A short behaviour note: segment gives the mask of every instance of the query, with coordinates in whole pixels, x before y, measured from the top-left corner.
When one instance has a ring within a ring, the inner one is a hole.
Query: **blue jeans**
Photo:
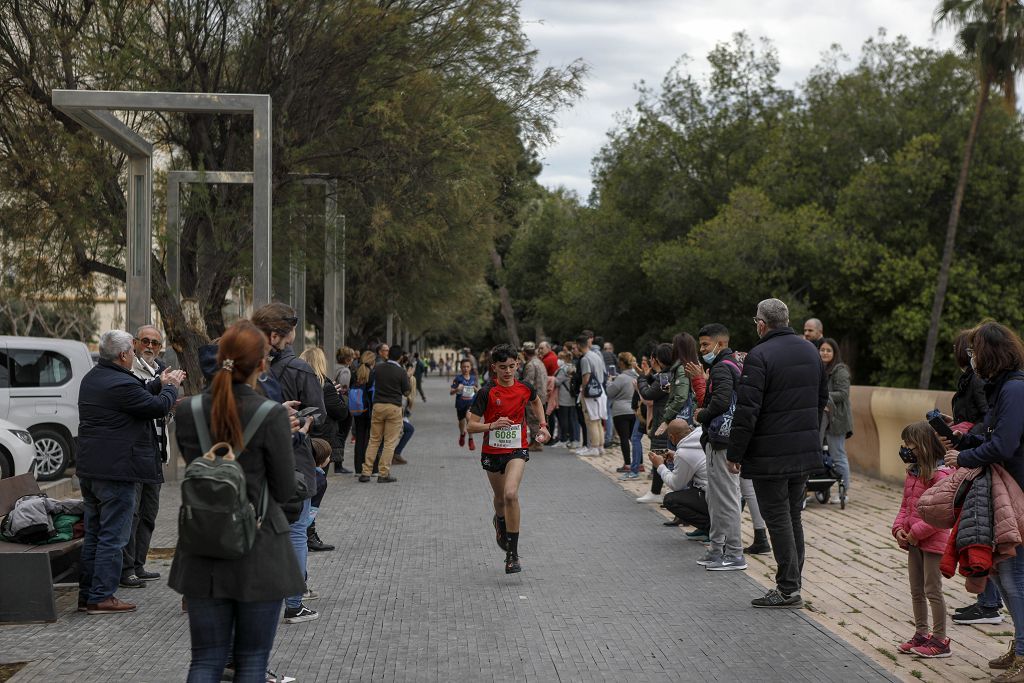
[[[89,604],[97,604],[113,596],[117,589],[121,575],[123,550],[130,540],[136,501],[136,483],[85,478],[81,478],[80,483],[84,506],[84,518],[85,536],[80,558],[79,599]]]
[[[827,434],[826,439],[829,449],[829,453],[833,462],[834,468],[841,477],[846,491],[849,492],[850,488],[850,468],[845,447],[846,435],[837,435]]]
[[[996,573],[990,576],[990,580],[995,580],[999,593],[1004,601],[1011,615],[1014,627],[1015,653],[1019,656],[1024,655],[1024,545],[1018,545],[1016,549],[1016,556],[1005,560],[996,565]]]
[[[411,439],[414,434],[415,430],[412,424],[407,421],[403,421],[403,431],[395,451],[396,454],[401,455],[404,449],[404,448]]]
[[[298,520],[290,525],[290,538],[301,570],[305,579],[306,573],[308,550],[308,537],[307,530],[311,522],[311,502],[308,498],[303,504],[302,512]],[[298,608],[302,603],[302,594],[286,598],[286,608]]]
[[[218,683],[232,650],[235,670],[234,680],[238,683],[265,683],[269,657],[280,617],[281,601],[240,602],[226,599],[187,596],[192,659],[187,679],[188,683]]]
[[[638,473],[643,460],[642,438],[644,433],[641,419],[637,419],[634,424],[630,441],[631,445],[631,473]]]
[[[988,609],[1001,609],[1003,605],[1000,596],[998,589],[994,581],[990,580],[986,582],[985,589],[978,595],[977,604],[981,607]]]

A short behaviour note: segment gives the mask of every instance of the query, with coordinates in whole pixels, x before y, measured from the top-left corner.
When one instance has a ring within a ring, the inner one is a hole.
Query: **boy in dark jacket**
[[[710,546],[705,555],[696,562],[711,571],[746,570],[741,533],[741,497],[739,475],[728,470],[726,456],[727,437],[721,436],[716,429],[712,429],[712,422],[719,418],[727,419],[739,373],[739,367],[729,346],[729,332],[724,325],[714,323],[705,326],[698,333],[699,350],[704,364],[708,366],[710,375],[703,403],[695,417],[702,426],[701,446],[705,449],[707,468],[707,502],[710,518]]]

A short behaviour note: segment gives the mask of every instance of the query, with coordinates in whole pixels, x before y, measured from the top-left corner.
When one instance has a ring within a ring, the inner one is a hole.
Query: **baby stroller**
[[[803,506],[806,507],[806,496],[807,492],[813,492],[817,501],[822,504],[827,504],[831,498],[831,489],[833,485],[838,485],[838,496],[841,509],[845,510],[846,504],[846,492],[841,475],[836,471],[829,453],[825,433],[827,426],[827,415],[822,424],[820,430],[820,437],[822,445],[822,451],[821,468],[812,472],[807,481]]]

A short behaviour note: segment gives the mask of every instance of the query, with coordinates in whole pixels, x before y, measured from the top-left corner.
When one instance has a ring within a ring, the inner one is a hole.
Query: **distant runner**
[[[494,380],[480,389],[471,408],[468,429],[470,433],[485,432],[480,461],[493,490],[495,514],[493,520],[498,546],[506,551],[505,572],[509,574],[521,571],[518,553],[520,519],[519,488],[529,456],[529,437],[526,420],[526,410],[532,410],[540,423],[537,440],[542,443],[549,441],[550,437],[544,415],[544,408],[533,387],[516,379],[517,352],[511,345],[503,344],[493,348],[490,355],[490,375]]]
[[[455,395],[455,402],[459,431],[459,447],[466,446],[467,426],[467,414],[474,401],[478,388],[478,379],[472,368],[472,362],[468,359],[463,359],[460,364],[460,374],[456,376],[451,385],[450,395]],[[469,450],[475,450],[475,442],[471,435],[468,441]]]

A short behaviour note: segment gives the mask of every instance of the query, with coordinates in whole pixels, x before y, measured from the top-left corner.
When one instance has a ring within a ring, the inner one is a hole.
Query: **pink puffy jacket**
[[[921,480],[918,476],[908,472],[905,481],[903,497],[899,512],[893,523],[892,532],[895,538],[896,531],[900,529],[913,534],[919,547],[924,551],[942,555],[945,550],[950,530],[940,529],[925,522],[918,513],[917,506],[918,501],[923,493],[950,474],[949,469],[941,468],[936,470],[931,480],[926,482]]]

